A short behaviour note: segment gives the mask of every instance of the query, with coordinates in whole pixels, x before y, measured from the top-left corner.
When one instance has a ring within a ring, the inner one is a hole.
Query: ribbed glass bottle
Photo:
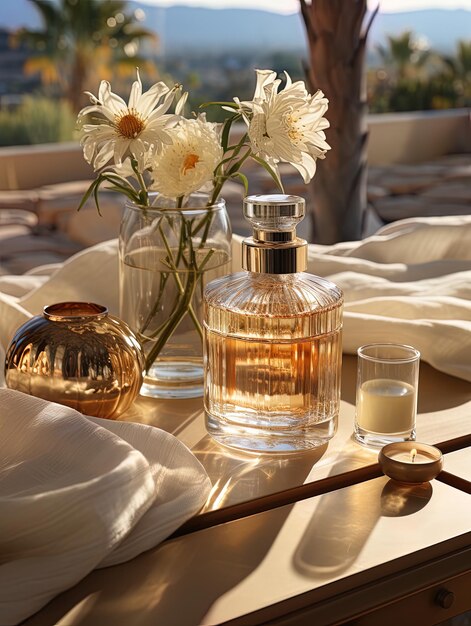
[[[342,293],[333,283],[290,267],[287,273],[269,273],[262,271],[267,263],[254,262],[246,248],[245,265],[257,271],[245,271],[210,282],[205,293],[205,405],[207,430],[220,443],[242,449],[260,452],[289,452],[313,448],[326,443],[336,432],[340,398]],[[306,242],[295,237],[294,226],[299,219],[289,220],[289,209],[304,212],[304,204],[301,198],[289,196],[251,196],[245,201],[256,205],[255,212],[260,211],[257,203],[270,202],[271,212],[277,214],[278,201],[283,204],[283,253],[297,257],[294,266],[305,267]],[[256,236],[248,241],[248,248],[268,246],[272,256],[277,244],[270,235],[268,244],[263,242],[268,233],[255,230]],[[283,269],[287,258],[278,257],[271,269]],[[285,251],[289,248],[294,249],[293,253]]]

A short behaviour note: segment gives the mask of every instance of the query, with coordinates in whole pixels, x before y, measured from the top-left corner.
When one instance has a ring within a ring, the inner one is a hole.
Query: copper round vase
[[[143,354],[137,338],[124,322],[108,314],[107,308],[98,304],[79,302],[67,302],[46,306],[42,315],[33,318],[21,326],[16,332],[7,351],[5,366],[5,379],[8,387],[19,391],[74,408],[86,415],[107,418],[114,418],[127,409],[139,392],[143,377]]]

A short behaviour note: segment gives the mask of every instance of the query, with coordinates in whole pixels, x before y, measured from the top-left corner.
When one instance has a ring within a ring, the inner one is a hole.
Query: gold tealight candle
[[[405,483],[421,483],[429,481],[436,477],[442,469],[443,465],[443,457],[441,451],[437,448],[430,445],[417,442],[396,442],[384,446],[379,453],[378,460],[384,474],[398,481]]]

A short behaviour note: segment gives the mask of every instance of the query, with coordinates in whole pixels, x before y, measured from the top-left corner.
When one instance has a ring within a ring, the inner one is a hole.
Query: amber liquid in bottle
[[[309,449],[325,444],[336,432],[340,398],[341,338],[343,297],[341,292],[333,283],[305,272],[307,264],[307,243],[295,235],[296,224],[304,217],[304,200],[296,195],[248,196],[244,201],[244,214],[254,227],[253,237],[244,240],[242,246],[242,265],[245,271],[212,281],[206,288],[204,297],[205,399],[206,427],[209,433],[222,444],[254,452],[292,452]]]
[[[340,398],[341,338],[342,299],[329,299],[332,284],[307,274],[273,275],[241,274],[214,282],[206,295],[206,321],[205,325],[206,375],[205,400],[208,430],[220,443],[255,451],[287,452],[312,448],[326,443],[335,434]]]

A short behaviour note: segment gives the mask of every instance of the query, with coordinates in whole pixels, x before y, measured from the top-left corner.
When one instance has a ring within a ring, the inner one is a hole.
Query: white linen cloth
[[[471,216],[422,218],[403,220],[384,227],[373,236],[363,240],[329,246],[309,245],[308,271],[331,279],[343,289],[345,298],[343,345],[345,353],[354,353],[360,345],[372,342],[390,341],[411,344],[420,350],[423,359],[439,370],[471,381]],[[24,276],[0,276],[0,358],[17,327],[32,315],[41,313],[43,307],[54,302],[70,300],[87,300],[107,305],[111,313],[118,314],[118,264],[116,239],[82,251],[61,265],[38,268]],[[233,270],[240,269],[240,237],[233,237]]]
[[[196,457],[174,436],[151,426],[84,417],[76,410],[4,388],[0,390],[0,625],[5,626],[18,623],[39,609],[58,593],[75,584],[93,569],[123,562],[156,545],[200,509],[208,497],[211,486],[208,476]]]
[[[443,372],[471,381],[471,216],[407,219],[385,226],[374,235],[361,241],[347,242],[329,246],[309,245],[308,271],[332,280],[343,290],[345,299],[343,337],[343,352],[353,355],[361,345],[378,342],[392,342],[412,345],[420,351],[422,359]],[[234,264],[240,267],[240,246],[235,246]]]

